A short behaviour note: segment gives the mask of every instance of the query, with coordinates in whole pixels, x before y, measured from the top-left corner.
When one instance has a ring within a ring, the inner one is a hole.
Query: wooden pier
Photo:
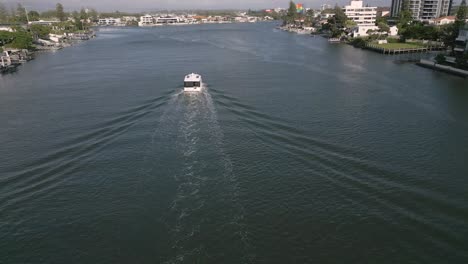
[[[424,47],[406,48],[396,48],[398,49],[385,48],[375,44],[368,43],[365,48],[382,54],[393,55],[401,54],[414,53],[425,53],[433,51],[440,51],[445,50],[445,47],[439,46],[428,46]]]

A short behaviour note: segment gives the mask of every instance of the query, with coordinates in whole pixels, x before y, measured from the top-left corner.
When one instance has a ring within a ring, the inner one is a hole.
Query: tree
[[[466,54],[461,54],[456,56],[455,61],[457,67],[463,69],[468,69],[468,55]]]
[[[290,24],[294,23],[296,19],[298,14],[297,15],[297,11],[296,4],[292,1],[290,1],[288,10],[286,15],[284,19],[284,21],[286,24]]]
[[[81,8],[80,13],[80,19],[84,20],[88,19],[88,14],[84,8]]]
[[[33,40],[31,34],[28,32],[24,30],[19,27],[16,31],[17,32],[7,32],[0,34],[0,41],[5,44],[6,44],[7,47],[18,49],[31,49]]]
[[[456,38],[458,37],[458,31],[455,23],[451,23],[451,24],[444,25],[440,27],[440,38],[446,47],[454,47]]]
[[[350,19],[349,19],[345,21],[345,26],[348,30],[349,29],[353,28],[357,26],[357,24],[354,20]]]
[[[9,18],[8,15],[8,11],[6,7],[3,2],[0,2],[0,22],[7,22]]]
[[[387,32],[385,33],[389,33],[390,31],[390,27],[384,22],[381,22],[377,23],[377,25],[379,29],[378,31],[382,33]]]
[[[0,46],[2,46],[11,42],[14,40],[14,33],[12,32],[4,31],[0,31]]]
[[[376,18],[376,25],[378,25],[380,23],[384,23],[388,25],[387,17],[380,16]]]
[[[28,21],[26,11],[26,9],[19,3],[18,2],[16,11],[17,21],[21,23],[27,23]]]
[[[28,11],[28,16],[30,21],[38,21],[40,18],[40,14],[36,11],[30,11],[29,13]]]
[[[441,27],[441,36],[442,40],[446,46],[452,48],[452,52],[455,45],[455,41],[458,36],[460,29],[462,29],[466,23],[465,20],[467,17],[468,10],[466,4],[466,0],[462,0],[462,1],[458,9],[455,22],[452,24],[447,25]]]
[[[31,25],[30,28],[30,32],[35,36],[42,39],[46,39],[48,38],[50,33],[51,33],[51,29],[49,26],[41,25]]]
[[[72,14],[73,19],[74,21],[73,23],[76,28],[76,29],[81,30],[85,29],[84,28],[84,27],[83,23],[81,19],[81,15],[76,11],[75,10]]]
[[[402,5],[402,9],[399,15],[398,20],[397,26],[399,31],[400,35],[404,33],[406,29],[411,23],[413,20],[412,13],[409,8],[409,0],[404,0]]]
[[[442,54],[438,54],[437,56],[436,54],[435,60],[437,64],[442,64],[446,62],[446,59],[444,55]]]
[[[466,0],[462,0],[462,1],[458,9],[456,16],[456,20],[459,21],[463,22],[464,25],[466,19],[468,15],[468,10],[466,4]]]
[[[346,22],[349,20],[341,8],[337,6],[335,6],[334,11],[335,15],[327,20],[327,24],[323,25],[323,29],[328,30],[330,31],[331,35],[331,37],[341,37],[343,34],[346,28],[347,24],[350,25],[350,22]]]
[[[98,19],[98,12],[94,9],[90,9],[88,13],[88,18],[89,18],[94,21]]]
[[[63,6],[61,3],[57,3],[56,6],[56,16],[59,20],[63,22],[64,21],[66,20],[66,17]]]

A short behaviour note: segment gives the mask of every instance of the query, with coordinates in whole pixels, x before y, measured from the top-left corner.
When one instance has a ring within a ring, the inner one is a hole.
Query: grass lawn
[[[376,46],[387,49],[399,49],[414,48],[418,48],[425,47],[421,44],[409,43],[388,43],[386,44],[380,44],[376,45]]]

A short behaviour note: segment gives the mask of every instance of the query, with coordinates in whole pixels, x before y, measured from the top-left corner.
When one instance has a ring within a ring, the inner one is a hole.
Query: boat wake
[[[368,154],[353,148],[311,136],[282,120],[261,112],[238,99],[223,92],[211,89],[216,104],[233,113],[242,123],[242,127],[249,130],[267,148],[272,148],[279,153],[283,153],[300,166],[295,177],[300,177],[305,186],[328,185],[327,189],[339,196],[356,210],[390,223],[398,218],[408,223],[408,229],[418,233],[427,233],[429,242],[440,248],[463,250],[457,243],[463,240],[462,236],[453,229],[449,229],[443,222],[450,222],[453,226],[462,227],[468,212],[466,206],[455,201],[447,199],[445,195],[437,191],[437,187],[433,182],[421,180],[414,175],[402,174],[400,170],[389,165],[380,163],[371,159]],[[438,219],[426,218],[427,214],[434,214],[421,209],[429,207],[437,211]],[[295,192],[288,196],[290,200],[299,198],[308,189],[302,189]],[[276,193],[291,193],[291,189],[283,190],[281,186],[276,186]],[[270,181],[281,181],[270,176]],[[420,229],[425,226],[426,231]]]
[[[173,91],[169,91],[158,97],[147,100],[143,102],[139,105],[128,109],[116,115],[111,119],[98,124],[91,128],[89,132],[75,137],[65,141],[54,147],[55,151],[48,153],[31,163],[25,164],[19,164],[6,171],[5,176],[0,177],[0,211],[12,206],[18,206],[18,204],[42,197],[53,195],[56,189],[74,176],[84,166],[92,164],[94,159],[99,155],[104,148],[117,140],[133,127],[154,111],[168,103]]]
[[[174,147],[170,155],[177,165],[168,175],[159,175],[163,177],[171,176],[175,186],[175,194],[166,214],[162,217],[162,221],[169,230],[172,239],[171,252],[164,263],[193,263],[216,259],[226,252],[232,252],[232,259],[243,258],[241,262],[247,262],[245,258],[247,247],[247,233],[243,224],[244,213],[239,201],[239,188],[230,157],[226,152],[223,145],[223,133],[219,125],[216,109],[210,94],[205,88],[202,93],[182,93],[177,95],[171,103],[167,105],[167,111],[161,116],[157,130],[152,136],[152,143],[156,146],[162,141],[171,141]],[[231,240],[238,248],[218,250],[226,239]]]

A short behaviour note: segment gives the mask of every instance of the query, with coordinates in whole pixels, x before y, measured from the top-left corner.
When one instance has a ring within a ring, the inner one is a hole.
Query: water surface
[[[150,28],[105,28],[100,31],[97,39],[53,53],[42,54],[15,73],[0,78],[0,263],[464,263],[468,261],[468,82],[464,79],[393,61],[399,57],[386,56],[342,45],[330,45],[324,39],[278,32],[271,23]],[[199,96],[181,93],[183,76],[190,72],[201,73],[209,88]]]

